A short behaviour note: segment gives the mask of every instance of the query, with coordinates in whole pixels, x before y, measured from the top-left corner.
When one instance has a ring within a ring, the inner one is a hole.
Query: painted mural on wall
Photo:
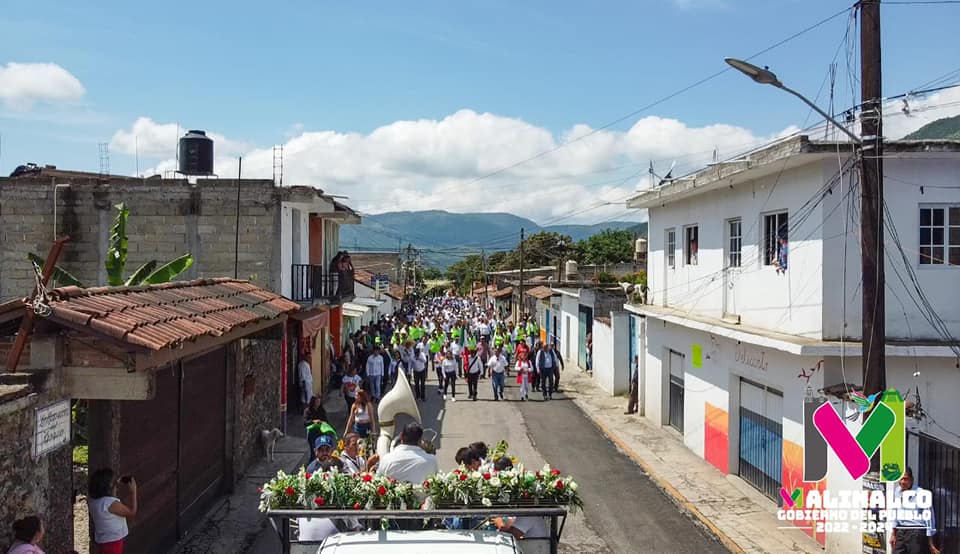
[[[728,450],[729,446],[728,431],[728,412],[709,403],[705,403],[704,442],[704,455],[705,459],[724,474],[729,474],[729,461]]]

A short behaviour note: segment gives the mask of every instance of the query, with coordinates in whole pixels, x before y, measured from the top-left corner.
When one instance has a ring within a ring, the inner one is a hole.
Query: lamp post
[[[757,83],[770,85],[783,90],[793,95],[802,101],[845,134],[857,145],[862,145],[862,141],[860,137],[850,131],[828,114],[821,109],[814,103],[801,94],[787,87],[777,78],[776,74],[771,71],[766,67],[762,68],[741,60],[733,58],[725,58],[725,62],[750,78]]]
[[[885,286],[883,240],[883,218],[881,84],[879,0],[865,0],[861,2],[862,32],[861,37],[862,99],[861,137],[848,130],[803,95],[787,87],[766,67],[762,68],[738,59],[726,58],[728,64],[758,83],[771,85],[794,95],[848,136],[853,141],[860,172],[861,200],[861,256],[862,346],[861,350],[863,393],[869,395],[882,392],[886,387],[885,362]]]

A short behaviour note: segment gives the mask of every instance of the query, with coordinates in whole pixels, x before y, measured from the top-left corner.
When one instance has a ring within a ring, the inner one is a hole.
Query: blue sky
[[[140,172],[170,169],[177,126],[206,129],[217,134],[218,173],[235,174],[235,156],[243,155],[246,175],[270,177],[272,144],[285,144],[285,176],[348,196],[366,211],[446,207],[454,211],[509,210],[544,221],[596,199],[612,201],[645,182],[646,159],[692,171],[713,146],[724,156],[802,126],[809,112],[795,99],[729,72],[577,144],[489,179],[474,180],[620,117],[725,67],[723,56],[746,57],[844,8],[845,3],[816,0],[673,0],[621,2],[202,2],[99,2],[95,4],[38,1],[7,3],[0,19],[0,132],[4,138],[0,173],[28,161],[86,170],[98,169],[97,142],[111,142],[111,169],[116,173],[135,174],[134,143],[140,151]],[[957,68],[956,28],[960,20],[960,5],[887,5],[883,10],[885,94],[896,95]],[[815,96],[847,28],[847,15],[842,15],[758,58],[793,88]],[[840,52],[836,88],[837,108],[852,104],[844,52]],[[56,64],[62,73],[10,71],[10,64]],[[617,215],[613,204],[572,219],[589,221]],[[559,201],[547,208],[535,191],[545,190]],[[488,185],[517,194],[492,196],[483,192]],[[954,114],[949,109],[926,112],[929,119]],[[916,128],[927,121],[918,119],[901,124]]]

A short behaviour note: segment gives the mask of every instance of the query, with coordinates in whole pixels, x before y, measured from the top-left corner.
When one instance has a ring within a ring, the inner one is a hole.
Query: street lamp
[[[850,131],[828,114],[822,110],[815,104],[801,94],[787,87],[777,78],[776,74],[771,71],[766,67],[761,68],[748,62],[732,58],[725,58],[725,62],[758,83],[771,85],[781,89],[795,96],[801,100],[820,115],[849,137],[856,145],[862,145],[862,141],[860,137]]]

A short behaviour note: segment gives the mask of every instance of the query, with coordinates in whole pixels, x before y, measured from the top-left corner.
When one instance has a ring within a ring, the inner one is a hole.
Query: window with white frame
[[[698,226],[686,226],[684,229],[684,261],[685,265],[697,265],[698,261]]]
[[[949,265],[960,266],[960,204],[951,206],[920,206],[919,243],[919,264],[924,265]]]
[[[778,258],[780,252],[781,242],[787,240],[788,236],[788,216],[786,211],[763,215],[763,241],[761,245],[762,251],[762,261],[763,265],[774,265]]]
[[[666,252],[667,266],[671,268],[675,267],[676,240],[675,233],[675,229],[671,228],[666,230],[665,248]]]
[[[735,218],[727,221],[728,248],[727,255],[727,263],[728,267],[740,267],[742,259],[741,253],[742,243],[742,224],[740,218]]]

